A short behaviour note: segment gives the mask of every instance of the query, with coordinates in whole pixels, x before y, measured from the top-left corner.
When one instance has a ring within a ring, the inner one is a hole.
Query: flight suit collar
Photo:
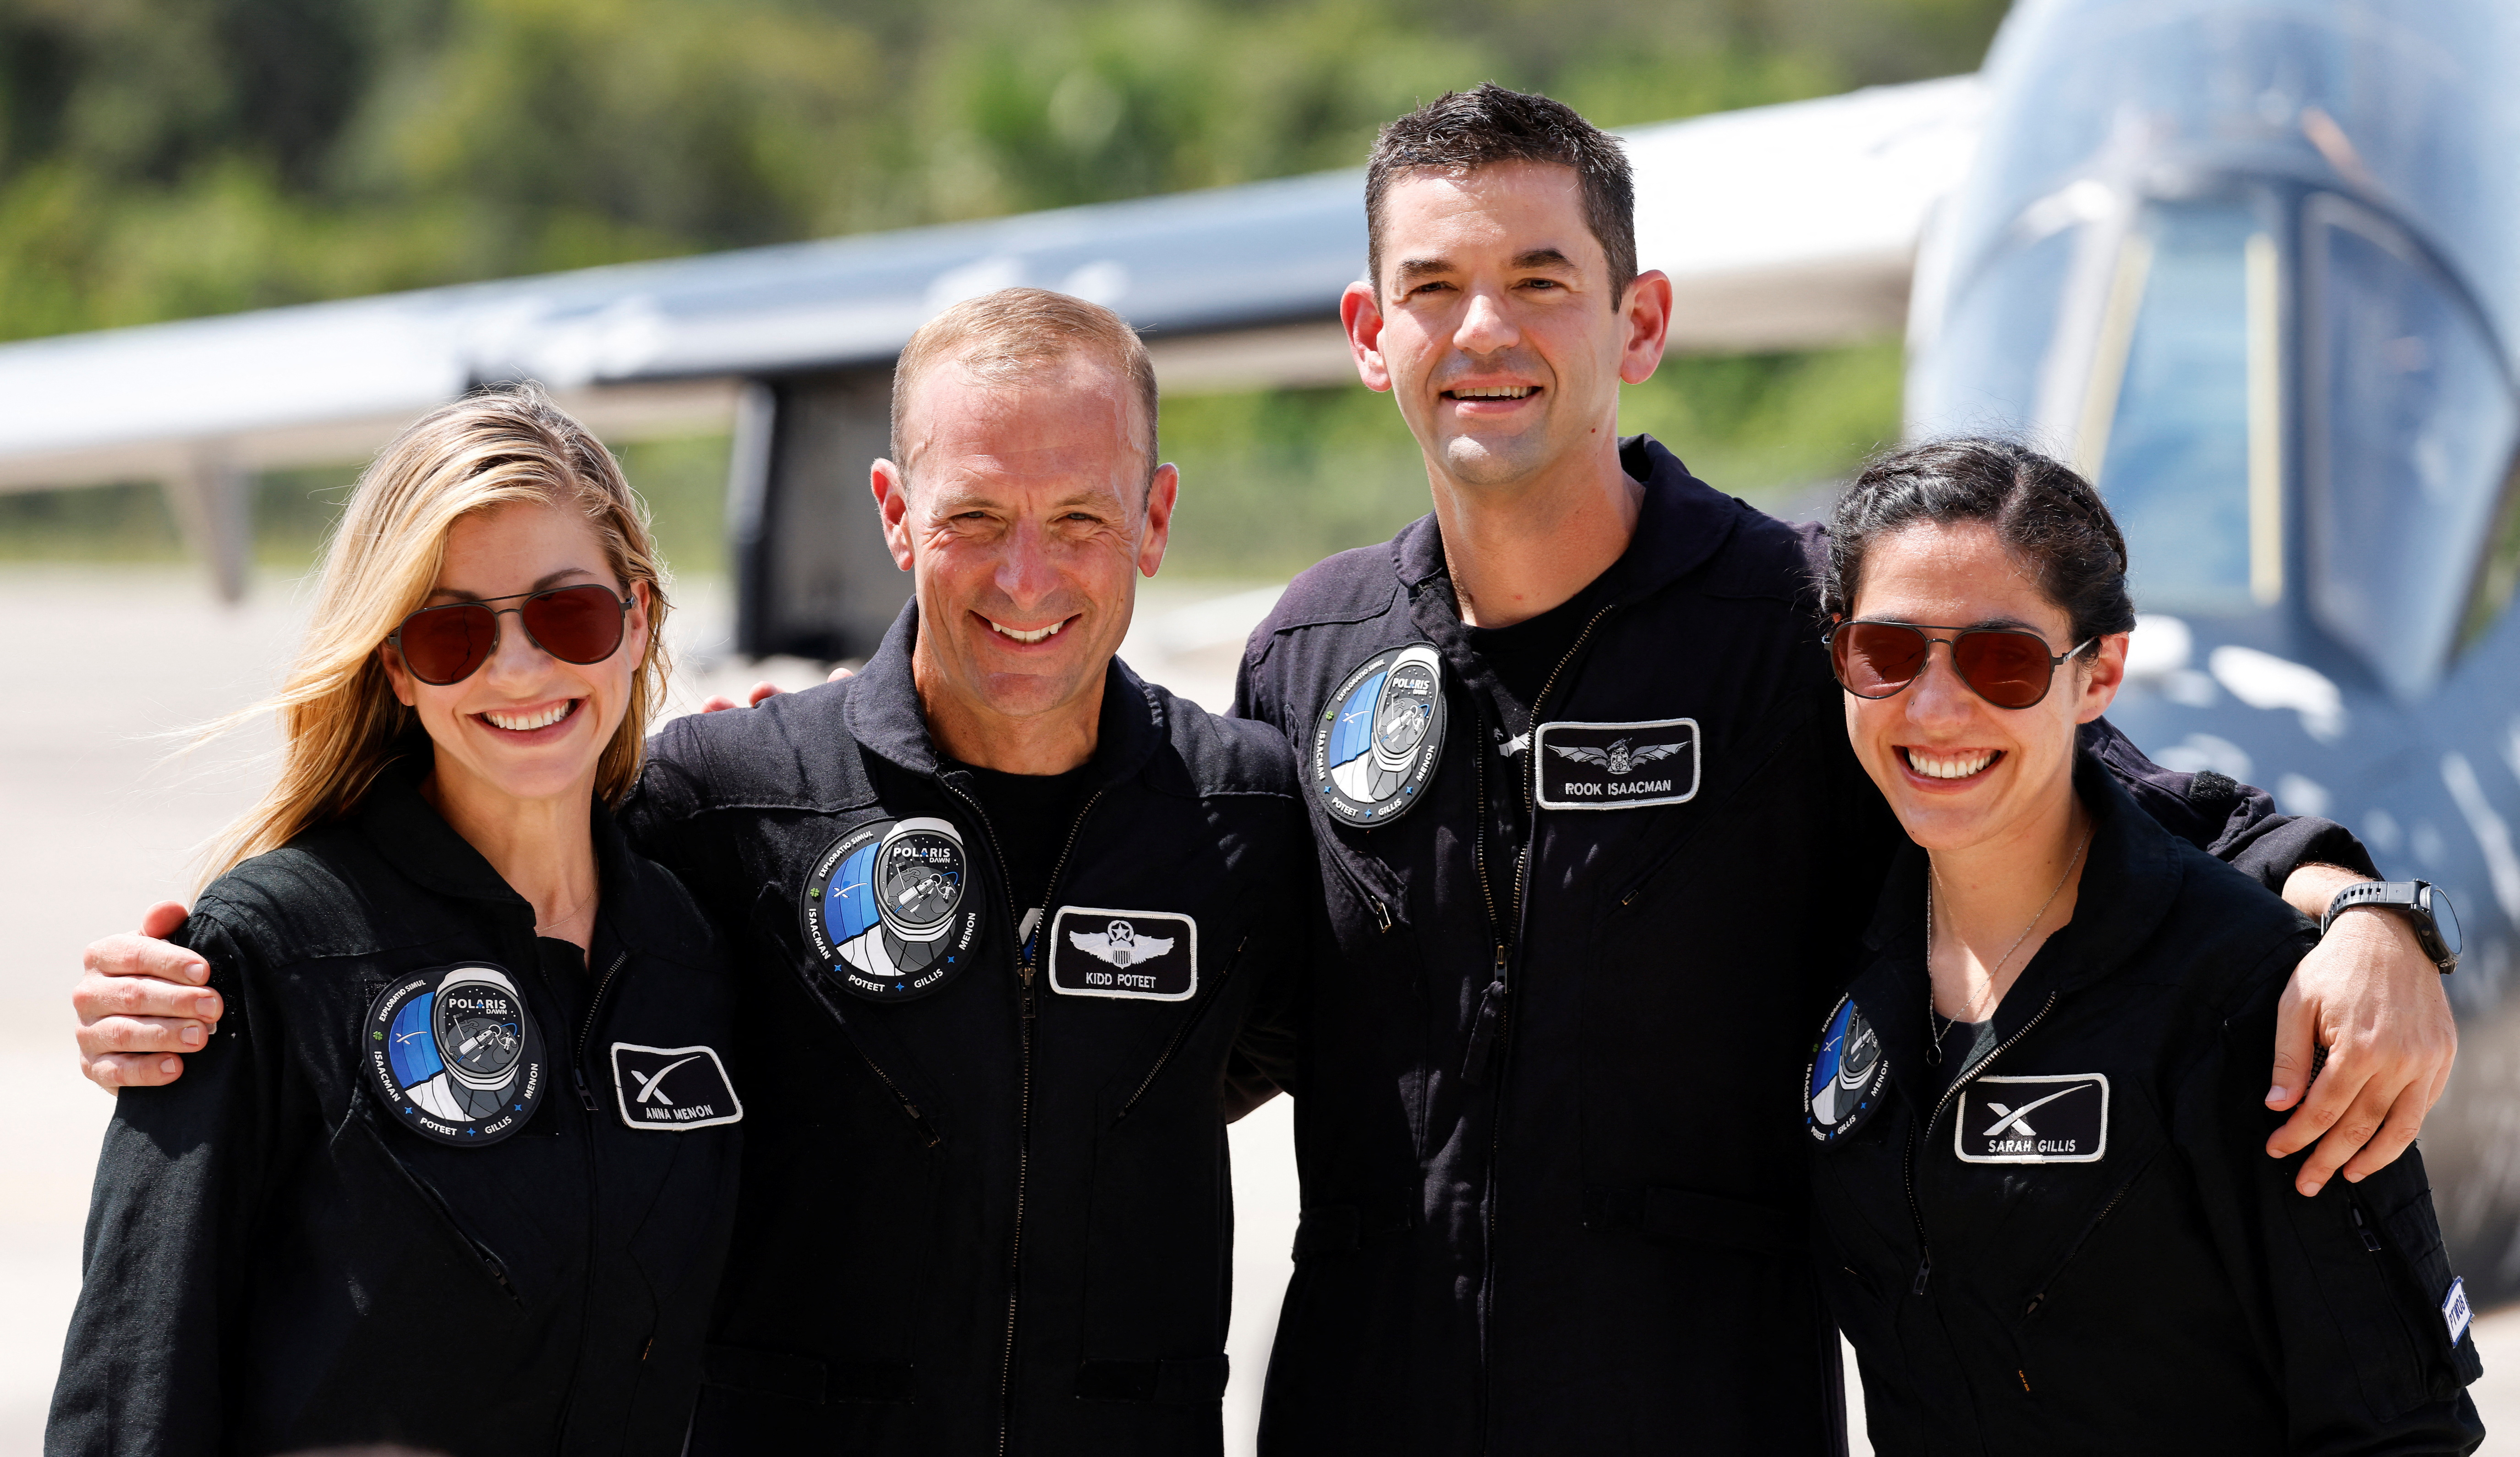
[[[2093,816],[2093,832],[2079,885],[2074,918],[2044,944],[1996,1009],[1993,1046],[2002,1047],[2031,1023],[2054,996],[2067,995],[2116,971],[2155,933],[2177,896],[2182,871],[2175,843],[2095,759],[2078,752],[2073,784]],[[1925,961],[1924,898],[1928,861],[1921,847],[1903,850],[1888,878],[1864,941],[1874,957],[1851,991],[1880,1037],[1896,1082],[1927,1105],[1946,1080],[1925,1063],[1930,1024],[1924,1015],[1929,983]]]
[[[1739,521],[1740,505],[1693,478],[1676,456],[1649,435],[1623,437],[1619,448],[1622,469],[1645,487],[1639,520],[1625,551],[1598,580],[1606,602],[1623,604],[1645,597],[1709,561],[1730,536]],[[1406,526],[1391,542],[1395,573],[1415,597],[1424,599],[1426,589],[1439,583],[1442,613],[1458,622],[1437,519],[1431,513]]]
[[[382,859],[410,881],[435,892],[489,903],[532,926],[533,909],[420,793],[420,786],[433,765],[433,751],[424,739],[386,766],[352,816],[354,827]],[[634,858],[613,815],[600,799],[591,806],[590,831],[596,857],[604,919],[619,921],[621,935],[635,939],[652,912],[641,895],[627,893],[634,882]]]
[[[939,775],[941,764],[919,703],[911,658],[918,632],[918,606],[915,599],[906,605],[875,653],[855,678],[842,710],[842,722],[856,743],[903,769],[928,778]],[[1115,656],[1106,671],[1096,751],[1089,762],[1088,789],[1101,789],[1138,773],[1166,738],[1165,710],[1159,695]]]

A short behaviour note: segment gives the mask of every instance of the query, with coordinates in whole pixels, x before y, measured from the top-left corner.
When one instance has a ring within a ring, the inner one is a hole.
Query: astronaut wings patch
[[[1064,906],[1058,910],[1049,937],[1048,974],[1053,991],[1068,995],[1181,1002],[1194,996],[1197,988],[1196,925],[1194,918],[1177,913]]]

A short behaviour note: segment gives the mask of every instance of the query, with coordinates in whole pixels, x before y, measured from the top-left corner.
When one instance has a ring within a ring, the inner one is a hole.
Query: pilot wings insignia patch
[[[1537,804],[1550,809],[1606,810],[1682,803],[1695,797],[1699,784],[1701,742],[1698,724],[1690,718],[1640,722],[1589,723],[1561,721],[1543,723],[1534,730]]]
[[[1070,995],[1159,1001],[1184,1001],[1195,995],[1197,985],[1195,919],[1179,913],[1065,906],[1058,908],[1051,930],[1047,970],[1053,991]]]

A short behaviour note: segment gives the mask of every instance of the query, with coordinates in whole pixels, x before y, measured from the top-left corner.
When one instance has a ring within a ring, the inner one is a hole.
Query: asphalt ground
[[[190,893],[200,847],[264,782],[273,739],[262,723],[188,751],[188,730],[248,706],[275,684],[303,618],[297,583],[265,577],[240,608],[213,604],[197,574],[180,569],[21,566],[0,567],[0,660],[10,683],[0,702],[0,1107],[7,1118],[0,1181],[0,1457],[33,1457],[78,1280],[78,1253],[94,1156],[112,1102],[77,1076],[67,995],[84,943],[132,924],[150,902]],[[1250,1453],[1261,1377],[1288,1266],[1296,1205],[1288,1105],[1281,1098],[1235,1126],[1233,1144],[1238,1213],[1237,1308],[1229,1344],[1235,1375],[1226,1399],[1228,1453]],[[1275,590],[1148,583],[1125,658],[1144,674],[1213,709],[1227,706],[1237,649]],[[688,712],[711,692],[738,692],[761,676],[793,688],[820,681],[820,666],[790,660],[745,664],[728,652],[729,610],[722,583],[684,583],[669,630],[679,660],[672,706]],[[2520,1307],[2477,1322],[2488,1376],[2474,1390],[2489,1425],[2520,1435]]]

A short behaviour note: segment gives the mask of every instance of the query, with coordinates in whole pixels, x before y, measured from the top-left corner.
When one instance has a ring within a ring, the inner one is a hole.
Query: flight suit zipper
[[[1496,948],[1492,981],[1482,996],[1463,1069],[1463,1081],[1474,1086],[1486,1081],[1492,1063],[1501,1070],[1491,1120],[1483,1223],[1479,1343],[1482,1451],[1488,1446],[1488,1333],[1493,1323],[1503,1109],[1502,1069],[1509,1048],[1510,949],[1520,943],[1531,851],[1536,841],[1537,730],[1542,709],[1562,675],[1581,653],[1598,625],[1616,606],[1607,603],[1593,615],[1553,668],[1529,706],[1530,727],[1523,748],[1524,820],[1509,902],[1500,917],[1487,878],[1484,849],[1491,826],[1484,768],[1489,746],[1479,745],[1476,834],[1473,839],[1474,867],[1490,919]]]
[[[582,1126],[585,1137],[584,1161],[587,1208],[586,1275],[581,1292],[580,1331],[576,1353],[572,1359],[569,1387],[573,1391],[576,1369],[582,1364],[587,1334],[593,1324],[592,1300],[601,1244],[601,1186],[596,1167],[595,1135],[599,1107],[584,1072],[584,1063],[604,1001],[630,953],[624,948],[598,979],[569,1051],[572,1075],[585,1117]],[[574,1412],[573,1399],[562,1408],[562,1432],[567,1434]],[[539,973],[542,964],[537,945],[536,969]]]
[[[1060,877],[1089,815],[1103,794],[1098,789],[1080,808],[1047,881],[1037,920],[1018,944],[1020,1071],[1017,1175],[1012,1228],[1010,1242],[1007,1321],[1002,1359],[999,1448],[1001,1457],[1010,1449],[1012,1406],[1012,1371],[1016,1342],[1020,1287],[1020,1248],[1025,1216],[1028,1177],[1030,1106],[1036,1004],[1037,949]],[[992,823],[977,799],[940,777],[938,782],[972,811],[987,841],[1010,926],[1020,931],[1022,923],[1013,917],[1012,888],[1004,855]]]
[[[1914,1173],[1920,1130],[1912,1124],[1907,1141],[1903,1165],[1903,1181],[1919,1248],[1919,1260],[1910,1294],[1922,1298],[1927,1292],[1932,1268],[1932,1255],[1916,1189]],[[1961,1090],[2033,1030],[2055,1005],[2059,993],[2051,991],[2040,1009],[2023,1026],[1977,1063],[1963,1070],[1963,1075],[1955,1075],[1933,1107],[1932,1113],[1921,1128],[1921,1136],[1930,1136],[1944,1109]]]

